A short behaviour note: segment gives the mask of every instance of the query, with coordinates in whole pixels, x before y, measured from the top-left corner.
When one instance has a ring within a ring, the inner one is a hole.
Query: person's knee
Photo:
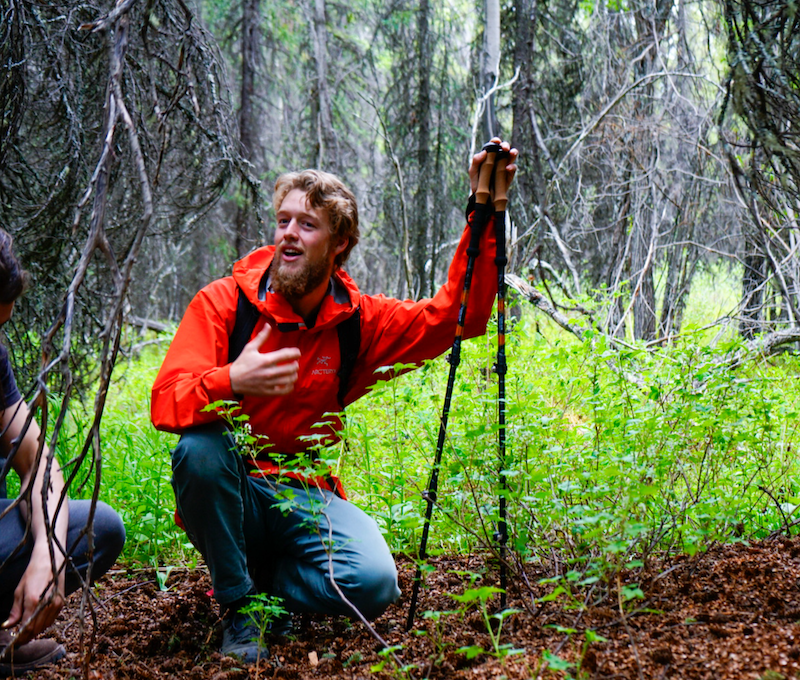
[[[172,454],[173,482],[190,482],[196,490],[204,487],[213,488],[219,483],[220,478],[230,474],[238,474],[236,465],[235,454],[232,450],[233,443],[224,427],[215,425],[196,427],[184,433]]]
[[[98,501],[95,506],[90,500],[70,500],[69,505],[69,527],[67,541],[71,565],[67,572],[65,585],[67,594],[73,592],[82,586],[91,566],[90,578],[93,583],[106,573],[115,563],[123,548],[126,536],[124,525],[119,515],[106,503]],[[88,535],[90,517],[91,515],[91,542]]]
[[[348,598],[364,617],[370,620],[377,618],[393,603],[400,597],[397,573],[393,560],[377,560],[360,570],[358,580],[343,590]]]
[[[124,524],[119,514],[108,505],[99,501],[95,509],[94,526],[94,535],[96,550],[96,562],[98,569],[93,578],[97,578],[107,571],[116,561],[123,549],[126,539],[126,533]]]

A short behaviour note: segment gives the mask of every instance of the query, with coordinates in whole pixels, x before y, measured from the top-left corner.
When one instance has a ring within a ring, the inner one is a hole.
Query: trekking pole
[[[495,262],[497,267],[498,285],[497,313],[498,335],[497,357],[494,369],[498,377],[498,454],[500,470],[499,475],[499,520],[495,539],[499,545],[500,571],[500,601],[501,611],[506,608],[507,573],[505,557],[508,537],[506,499],[507,484],[505,467],[506,449],[506,410],[505,377],[507,370],[505,347],[505,323],[506,319],[505,300],[506,295],[505,272],[507,261],[506,250],[505,227],[508,182],[505,167],[508,161],[508,156],[504,155],[498,158],[494,184],[496,255]]]
[[[437,498],[438,480],[457,368],[460,362],[460,358],[466,312],[475,261],[480,251],[480,238],[493,211],[490,196],[496,155],[501,149],[499,144],[488,143],[483,148],[489,152],[479,171],[478,186],[475,193],[476,208],[470,226],[471,231],[470,244],[467,250],[468,259],[457,323],[456,332],[449,360],[450,366],[440,425],[434,462],[427,489],[424,495],[426,502],[426,511],[407,623],[407,630],[412,629],[421,582],[422,562],[427,558],[427,543],[433,508]]]

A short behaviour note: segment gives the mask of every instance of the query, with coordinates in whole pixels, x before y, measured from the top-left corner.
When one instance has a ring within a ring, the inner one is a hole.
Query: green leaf
[[[566,671],[576,666],[575,663],[567,661],[547,650],[545,650],[542,654],[543,659],[551,669],[558,671]]]
[[[486,654],[486,651],[481,647],[477,645],[473,645],[466,647],[462,647],[456,650],[458,654],[464,654],[466,658],[471,660],[475,658],[481,654]]]

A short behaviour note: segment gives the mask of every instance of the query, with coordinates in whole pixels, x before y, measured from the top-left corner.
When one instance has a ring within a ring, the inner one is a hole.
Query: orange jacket
[[[261,351],[268,352],[289,346],[301,349],[298,378],[293,391],[288,395],[265,398],[247,396],[241,401],[242,411],[248,415],[253,434],[267,437],[269,451],[284,454],[300,453],[315,444],[335,444],[341,427],[337,397],[340,356],[336,326],[361,306],[361,344],[344,404],[349,404],[366,393],[373,384],[394,374],[375,371],[398,363],[418,365],[445,352],[453,344],[466,266],[470,231],[466,229],[450,267],[447,282],[433,298],[418,301],[390,299],[384,296],[361,295],[353,280],[343,271],[335,272],[336,292],[325,297],[313,328],[307,329],[282,296],[268,291],[264,300],[258,300],[258,286],[274,255],[274,246],[260,248],[236,263],[231,276],[212,282],[197,294],[187,309],[152,388],[151,417],[156,428],[179,433],[188,428],[215,420],[219,416],[201,409],[218,400],[236,400],[229,380],[228,343],[236,318],[238,285],[262,314],[252,334],[257,334],[266,322],[282,332],[271,333]],[[497,288],[493,225],[489,223],[482,238],[480,255],[476,260],[466,318],[464,337],[484,334]]]

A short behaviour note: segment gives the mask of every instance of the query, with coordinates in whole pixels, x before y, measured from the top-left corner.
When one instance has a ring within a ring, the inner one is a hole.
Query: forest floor
[[[432,678],[529,680],[534,678],[727,679],[777,680],[800,677],[800,539],[780,538],[752,544],[718,545],[696,556],[671,558],[630,574],[645,595],[621,606],[617,595],[584,606],[563,596],[549,602],[534,602],[552,591],[555,586],[538,584],[546,574],[532,565],[526,573],[528,585],[524,590],[512,587],[508,605],[522,611],[506,619],[498,642],[522,651],[499,659],[478,608],[432,618],[423,616],[424,611],[443,612],[465,607],[448,595],[463,593],[470,583],[456,572],[478,572],[485,566],[481,557],[438,558],[421,597],[414,632],[405,630],[414,567],[408,561],[399,564],[403,598],[374,623],[375,630],[387,643],[401,647],[397,652],[400,663],[416,665],[405,675],[388,664],[382,673],[371,668],[386,658],[378,655],[383,647],[359,620],[296,616],[294,635],[270,641],[271,655],[250,670],[216,652],[221,638],[216,606],[207,594],[211,584],[204,569],[171,571],[164,591],[159,589],[154,572],[116,570],[97,586],[96,622],[86,627],[96,637],[87,675],[83,669],[77,609],[80,598],[74,595],[53,634],[69,648],[67,658],[35,677],[49,680],[88,677],[92,680],[155,679],[225,680],[259,678],[307,679]],[[548,653],[577,665],[557,672],[542,663]],[[483,648],[473,659],[456,650],[463,647]],[[627,583],[625,574],[612,590],[618,594]],[[587,643],[586,630],[594,631],[601,639]],[[497,575],[492,571],[482,586]]]

